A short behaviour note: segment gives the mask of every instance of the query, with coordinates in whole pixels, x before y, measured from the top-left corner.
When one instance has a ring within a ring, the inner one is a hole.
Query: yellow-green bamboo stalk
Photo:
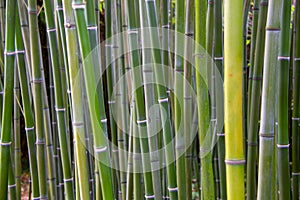
[[[230,200],[236,200],[244,199],[244,166],[245,162],[243,148],[243,130],[242,119],[243,115],[242,108],[243,107],[242,100],[243,70],[243,1],[237,0],[224,1],[224,68],[225,66],[224,81],[225,119],[225,159],[226,167],[227,189],[227,198]]]

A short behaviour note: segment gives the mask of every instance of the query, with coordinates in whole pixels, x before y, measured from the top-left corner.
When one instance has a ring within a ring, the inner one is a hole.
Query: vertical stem
[[[224,1],[224,67],[225,65],[224,82],[225,116],[225,144],[226,146],[225,157],[227,185],[227,195],[228,199],[244,199],[244,166],[245,162],[243,148],[243,124],[242,115],[243,117],[242,106],[243,66],[243,2],[238,0]]]

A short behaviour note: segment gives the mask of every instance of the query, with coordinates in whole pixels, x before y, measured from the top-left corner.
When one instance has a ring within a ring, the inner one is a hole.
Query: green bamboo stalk
[[[280,38],[278,58],[279,63],[278,68],[278,88],[277,92],[278,104],[278,129],[277,152],[277,166],[278,170],[279,192],[279,200],[290,200],[290,178],[289,155],[289,104],[289,77],[290,43],[290,26],[291,4],[291,0],[283,0],[282,3],[281,15],[280,26],[281,29],[280,34]]]
[[[179,41],[178,33],[184,34],[185,26],[185,1],[181,0],[177,0],[175,6],[175,48],[175,59],[174,68],[175,72],[174,85],[174,107],[175,113],[174,111],[175,116],[174,121],[176,140],[176,170],[176,174],[178,190],[178,199],[186,199],[186,183],[185,178],[186,174],[185,169],[185,154],[183,151],[185,144],[184,131],[179,129],[181,123],[183,123],[182,117],[183,115],[183,108],[181,107],[183,104],[183,83],[179,77],[183,77],[183,59],[178,55],[180,50],[184,45],[184,41]]]
[[[225,155],[227,190],[227,199],[245,199],[244,186],[244,166],[245,162],[243,148],[243,122],[242,118],[243,114],[242,111],[242,84],[243,82],[242,78],[243,71],[242,67],[243,65],[243,37],[242,39],[243,31],[243,1],[233,0],[224,2],[224,65],[225,69],[224,77],[224,81],[225,119],[225,143],[226,147]]]
[[[105,136],[106,132],[106,124],[107,118],[101,119],[101,114],[97,111],[104,110],[104,103],[103,99],[94,98],[94,93],[96,90],[96,84],[94,76],[94,72],[93,59],[87,57],[91,51],[88,32],[87,30],[84,12],[85,5],[79,0],[73,0],[72,4],[76,21],[78,38],[79,38],[79,47],[82,57],[83,61],[83,71],[86,89],[92,127],[94,141],[95,155],[98,162],[99,168],[100,177],[102,184],[101,185],[104,199],[111,199],[114,197],[113,193],[113,189],[112,174],[111,169],[106,165],[110,164],[107,140]],[[66,3],[68,1],[63,1]]]
[[[19,105],[20,97],[20,91],[18,74],[18,70],[16,68],[15,72],[14,87],[14,97],[15,95],[14,102],[14,139],[14,159],[15,171],[14,169],[16,188],[16,199],[21,199],[21,179],[20,181],[22,171],[21,160],[21,146],[20,125],[20,109]],[[19,20],[18,16],[17,18],[16,16],[16,20]]]
[[[155,198],[162,199],[162,187],[160,169],[160,156],[158,153],[159,148],[158,143],[157,126],[156,116],[158,115],[158,111],[155,111],[151,117],[150,113],[150,109],[155,105],[156,101],[156,97],[157,95],[155,89],[155,85],[153,84],[154,80],[154,75],[152,57],[152,49],[146,49],[145,47],[148,39],[146,35],[147,31],[146,30],[149,26],[150,23],[147,18],[147,14],[146,7],[150,2],[141,1],[139,4],[140,17],[141,31],[142,51],[141,49],[142,54],[142,58],[144,89],[145,101],[146,107],[145,105],[146,110],[148,139],[149,144],[150,156],[150,162],[152,174],[153,186]],[[153,17],[155,17],[156,12],[154,1],[153,6],[154,10]]]
[[[248,91],[247,112],[247,129],[249,125],[249,119],[251,102],[251,98],[252,82],[253,70],[254,66],[255,52],[256,46],[257,32],[259,13],[259,6],[260,0],[254,0],[253,4],[252,19],[252,26],[251,37],[250,56],[250,61],[248,83],[248,88],[247,93]]]
[[[50,47],[51,58],[55,97],[55,107],[56,115],[58,126],[58,133],[60,145],[62,162],[64,179],[65,185],[66,197],[70,199],[73,195],[73,181],[65,181],[72,179],[71,167],[70,158],[70,152],[68,152],[67,136],[66,133],[67,132],[65,123],[66,119],[65,111],[66,109],[63,100],[62,88],[60,72],[59,60],[59,56],[57,50],[57,38],[55,23],[53,15],[53,11],[52,6],[50,2],[44,2],[44,5],[46,17],[46,21],[48,32],[48,36]],[[75,132],[75,140],[77,163],[78,172],[78,176],[80,191],[80,195],[83,200],[89,198],[88,179],[87,167],[86,152],[84,147],[79,138],[82,134]],[[79,115],[83,115],[80,112]]]
[[[192,109],[192,97],[191,93],[192,73],[192,65],[188,61],[192,60],[193,51],[194,47],[189,37],[193,38],[194,34],[194,0],[186,1],[185,34],[187,38],[185,41],[184,52],[184,59],[185,57],[184,66],[184,81],[183,85],[184,89],[184,121],[185,143],[185,148],[186,150],[185,155],[186,183],[186,199],[192,199],[192,141],[192,137],[194,132],[192,129],[192,118],[193,114]]]
[[[40,52],[41,54],[41,48],[38,42],[34,42],[39,36],[37,23],[37,6],[35,0],[29,0],[28,3],[29,22],[30,38],[31,43],[30,44],[31,59],[32,82],[34,105],[35,117],[36,121],[35,125],[36,133],[37,157],[38,163],[39,185],[40,191],[40,198],[45,198],[48,196],[46,180],[46,170],[45,163],[46,159],[45,154],[45,136],[43,124],[43,91],[41,65]]]
[[[118,134],[117,136],[119,152],[119,162],[121,189],[120,187],[122,199],[125,200],[126,198],[126,186],[127,182],[126,177],[126,162],[127,158],[126,153],[126,134],[128,130],[128,122],[127,115],[129,112],[127,105],[126,107],[127,102],[126,93],[126,87],[127,87],[125,78],[123,77],[125,72],[125,65],[124,54],[121,58],[116,60],[116,80],[121,80],[123,84],[117,84],[116,99],[116,105],[119,106],[115,109],[120,111],[122,113],[119,115],[117,115],[118,129]],[[120,0],[116,0],[118,1],[114,1],[113,10],[113,14],[115,21],[114,26],[115,34],[119,34],[122,28],[121,25],[122,16],[121,9],[122,5]],[[122,42],[124,38],[122,34],[120,39],[116,37],[117,41],[114,41],[114,46],[118,46],[120,48],[114,48],[114,55],[115,59],[119,54],[124,52],[124,47]]]
[[[298,127],[300,115],[300,110],[299,101],[300,95],[299,91],[300,79],[299,75],[300,75],[300,39],[300,2],[296,2],[295,14],[294,19],[294,29],[295,33],[294,44],[294,58],[293,81],[293,100],[292,123],[292,178],[293,184],[292,188],[293,188],[292,196],[293,200],[298,200],[299,198],[299,176],[300,168],[299,153],[300,149],[299,138],[299,129]]]
[[[256,199],[257,187],[257,182],[256,184],[257,176],[256,166],[257,162],[257,142],[259,123],[260,102],[261,90],[261,84],[263,68],[265,39],[265,31],[267,15],[268,5],[268,0],[262,0],[260,3],[259,16],[257,28],[257,35],[255,41],[256,41],[255,50],[255,56],[254,60],[253,73],[250,79],[252,83],[251,93],[250,98],[251,96],[249,111],[249,120],[248,118],[249,124],[247,133],[248,138],[247,161],[247,200]]]
[[[8,185],[9,199],[16,199],[16,187],[15,176],[14,172],[15,166],[13,162],[13,159],[10,159],[9,163],[8,180]],[[12,150],[12,156],[14,156],[13,149],[12,147],[11,152]],[[14,144],[14,142],[12,139],[12,144]]]
[[[4,77],[4,90],[3,105],[5,105],[3,108],[1,130],[0,160],[1,163],[0,168],[0,199],[7,199],[8,174],[9,168],[10,156],[11,134],[12,109],[13,103],[13,95],[14,73],[15,49],[15,12],[16,0],[6,1],[6,19],[5,26],[6,24],[5,31],[5,51],[4,70],[5,68]]]
[[[276,86],[275,88],[276,80],[276,67],[278,64],[278,45],[280,28],[279,19],[280,14],[281,0],[270,0],[269,2],[266,28],[265,51],[263,71],[262,101],[261,103],[260,126],[259,134],[260,138],[259,158],[258,175],[258,185],[257,198],[258,200],[267,199],[275,199],[276,193],[276,177],[275,154],[275,142],[274,138],[275,134],[275,94]]]
[[[132,71],[133,71],[132,76],[133,81],[132,85],[135,90],[134,92],[135,106],[136,106],[137,118],[136,122],[138,123],[138,132],[137,136],[141,137],[140,139],[140,143],[142,155],[142,163],[143,167],[142,169],[144,177],[145,193],[145,197],[152,199],[155,197],[153,189],[153,185],[150,161],[149,157],[144,155],[149,153],[148,139],[144,137],[147,136],[147,131],[146,126],[147,122],[145,106],[144,101],[144,94],[143,87],[140,87],[142,80],[141,73],[137,73],[136,70],[140,72],[139,66],[140,64],[138,46],[139,48],[138,39],[138,33],[137,29],[139,25],[136,14],[137,13],[135,7],[139,8],[138,7],[138,1],[133,1],[127,0],[126,5],[128,16],[128,35],[130,54],[130,63]]]
[[[214,38],[215,42],[214,47],[214,62],[217,69],[215,69],[215,77],[217,73],[218,74],[223,78],[223,44],[222,21],[222,0],[215,0],[214,13],[215,14],[214,19]],[[219,185],[220,194],[219,198],[222,199],[226,199],[226,181],[225,158],[225,149],[224,132],[224,128],[217,125],[217,132],[218,140],[217,144],[218,158],[218,163]],[[221,118],[223,118],[224,114],[224,108],[223,106],[224,102],[221,102],[222,107],[217,107],[216,114]],[[216,102],[218,102],[218,98]]]
[[[21,27],[20,26],[20,21],[18,20],[16,24],[16,44],[17,54],[18,70],[20,82],[22,101],[23,109],[23,113],[25,121],[25,129],[27,138],[27,142],[29,159],[29,164],[31,180],[32,198],[39,198],[39,193],[38,176],[37,167],[36,148],[34,144],[35,143],[35,139],[34,120],[31,105],[30,87],[28,85],[28,80],[26,71],[25,60],[25,55],[26,55],[22,39]]]

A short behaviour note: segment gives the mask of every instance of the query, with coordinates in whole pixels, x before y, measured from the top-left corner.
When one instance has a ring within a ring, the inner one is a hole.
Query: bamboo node
[[[39,197],[32,197],[32,200],[39,200],[41,198]]]
[[[153,195],[145,195],[145,198],[148,199],[154,199],[155,197],[154,193]],[[145,0],[148,1],[150,0]]]
[[[76,25],[74,24],[68,23],[66,23],[64,24],[65,28],[71,29],[75,29]]]
[[[158,101],[159,103],[168,102],[168,98],[164,98],[162,99],[158,99]]]
[[[3,95],[4,93],[4,91],[0,91],[0,95]]]
[[[126,32],[129,34],[138,34],[138,31],[135,29],[131,29]]]
[[[262,77],[260,76],[253,76],[249,77],[250,80],[257,81],[261,81],[262,79]]]
[[[225,58],[221,57],[214,57],[214,60],[219,60],[221,61]]]
[[[300,58],[294,58],[294,61],[300,61]]]
[[[15,188],[16,186],[16,184],[12,184],[14,185],[8,185],[8,188]]]
[[[30,82],[37,84],[38,83],[42,83],[43,81],[43,79],[41,78],[35,78],[37,79],[32,79],[32,81]]]
[[[28,14],[37,14],[39,12],[35,9],[28,9]]]
[[[25,127],[25,131],[30,131],[34,130],[34,126],[32,127]]]
[[[224,138],[225,134],[226,133],[217,133],[216,135],[220,137],[223,136]]]
[[[45,145],[45,139],[37,139],[35,144],[38,145]]]
[[[257,146],[257,142],[248,142],[248,144],[247,142],[248,146]]]
[[[97,153],[101,153],[107,151],[107,146],[103,147],[95,147],[95,152]]]
[[[278,60],[290,60],[290,56],[278,56]]]
[[[78,128],[85,126],[84,125],[84,123],[82,122],[74,122],[73,125],[74,129],[75,127]]]
[[[178,187],[173,188],[169,187],[168,186],[168,191],[171,192],[177,192],[178,191]]]
[[[281,149],[282,148],[289,148],[290,144],[277,144],[277,148]]]
[[[48,33],[56,31],[56,28],[48,28],[47,31]]]
[[[77,9],[85,9],[86,6],[85,3],[72,3],[72,8],[76,10]]]
[[[61,5],[57,5],[56,7],[56,11],[63,11],[63,7]]]
[[[1,140],[0,145],[1,146],[10,146],[11,144],[11,142],[2,142]]]
[[[87,29],[90,30],[97,30],[99,28],[96,26],[88,26]]]
[[[16,55],[16,52],[14,51],[6,51],[5,50],[4,55],[9,56]]]
[[[137,124],[143,124],[147,123],[147,119],[143,120],[137,120]]]
[[[114,99],[113,101],[108,101],[108,104],[115,104],[115,103]]]
[[[58,112],[65,112],[67,110],[64,108],[55,108],[55,111]]]
[[[292,176],[300,176],[300,172],[292,172]]]
[[[163,28],[169,28],[171,26],[169,24],[165,24],[165,25],[160,26]]]
[[[73,177],[67,179],[63,179],[64,182],[69,182],[73,181]]]
[[[102,118],[101,123],[107,123],[107,119],[105,119],[107,118],[103,119]]]
[[[299,121],[300,119],[300,118],[298,118],[292,117],[292,121]]]
[[[23,50],[16,50],[15,53],[18,54],[25,54],[25,51]]]
[[[225,162],[225,164],[230,165],[242,165],[246,163],[247,162],[243,159],[244,160],[232,160],[226,159]]]

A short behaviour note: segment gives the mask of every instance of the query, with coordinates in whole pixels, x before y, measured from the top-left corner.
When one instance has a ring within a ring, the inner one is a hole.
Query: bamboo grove
[[[174,200],[199,199],[205,200],[216,199],[242,200],[265,199],[300,200],[300,0],[282,0],[113,0],[0,0],[0,126],[0,200],[31,199],[82,199],[111,200],[170,199]],[[26,167],[30,175],[30,192],[24,197],[21,180]],[[22,164],[23,155],[28,155],[27,165]]]

